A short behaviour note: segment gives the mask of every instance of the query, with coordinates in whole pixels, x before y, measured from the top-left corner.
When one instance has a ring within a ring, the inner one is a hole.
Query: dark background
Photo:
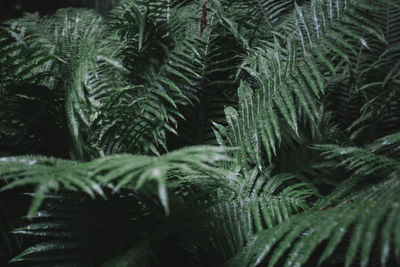
[[[110,8],[112,4],[116,0],[0,0],[0,23],[12,18],[16,18],[22,16],[23,13],[28,12],[38,12],[43,15],[48,15],[54,13],[57,9],[67,7],[82,7],[93,8],[102,13],[106,12]]]

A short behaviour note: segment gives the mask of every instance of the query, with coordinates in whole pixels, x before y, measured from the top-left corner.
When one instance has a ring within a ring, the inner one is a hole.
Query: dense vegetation
[[[122,1],[103,17],[87,9],[62,9],[47,18],[32,14],[7,22],[0,30],[0,265],[29,266],[274,266],[394,266],[400,263],[400,1],[326,0],[297,1],[289,0],[132,0]]]
[[[48,15],[53,13],[58,9],[67,7],[92,8],[99,12],[99,13],[104,14],[110,10],[115,3],[119,2],[119,0],[42,0],[38,1],[24,0],[0,0],[0,23],[13,18],[20,17],[27,12],[38,12],[43,15]]]

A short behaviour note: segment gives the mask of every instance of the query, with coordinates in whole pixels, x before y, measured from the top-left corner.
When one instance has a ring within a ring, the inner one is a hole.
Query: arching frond
[[[310,264],[329,264],[329,260],[333,253],[338,250],[342,243],[347,250],[345,258],[339,263],[349,267],[355,260],[362,266],[367,266],[370,261],[372,247],[378,247],[380,264],[385,267],[388,263],[391,255],[398,255],[400,248],[396,238],[400,229],[395,222],[399,215],[399,207],[398,203],[399,187],[398,179],[391,179],[365,191],[356,197],[352,197],[349,201],[321,211],[311,211],[295,217],[271,229],[262,231],[253,238],[248,244],[231,262],[231,266],[255,266],[267,261],[269,266],[276,266],[283,265],[288,266]],[[320,256],[313,254],[317,248],[322,248]]]
[[[400,264],[400,187],[399,84],[400,78],[398,19],[399,1],[307,0],[184,0],[121,0],[108,15],[82,9],[63,9],[48,17],[29,13],[0,27],[0,237],[0,265],[9,261],[24,265],[145,266],[353,266],[394,266]],[[28,218],[17,219],[27,211]],[[32,202],[30,207],[21,194]]]
[[[168,213],[167,176],[170,171],[175,170],[190,174],[196,173],[208,175],[202,178],[202,183],[217,183],[216,177],[224,177],[228,179],[235,179],[235,177],[225,170],[214,166],[216,162],[230,160],[226,157],[224,149],[216,147],[193,147],[176,151],[157,157],[134,155],[116,155],[102,158],[86,163],[79,163],[44,157],[19,157],[1,158],[0,163],[2,167],[0,171],[0,178],[9,183],[1,189],[5,190],[20,186],[31,185],[36,186],[33,202],[28,215],[33,216],[45,198],[47,193],[51,191],[58,191],[61,187],[74,191],[79,190],[89,194],[92,198],[96,195],[104,196],[103,187],[107,186],[112,188],[115,192],[122,188],[128,187],[136,191],[148,185],[150,181],[155,181],[160,199]]]
[[[308,121],[314,134],[318,134],[322,117],[318,100],[334,77],[350,64],[349,59],[358,53],[351,47],[353,43],[362,43],[366,33],[382,40],[382,36],[375,24],[369,23],[362,27],[352,19],[361,12],[359,7],[348,2],[318,1],[313,1],[310,5],[297,6],[293,14],[294,18],[290,27],[286,26],[279,35],[275,35],[268,43],[269,47],[261,47],[245,59],[242,67],[243,71],[253,78],[252,84],[243,82],[238,91],[241,105],[237,111],[231,108],[226,110],[227,122],[232,121],[229,131],[236,135],[232,145],[242,147],[243,159],[248,156],[254,164],[261,165],[262,151],[265,151],[269,162],[276,155],[282,136],[281,129],[291,127],[291,136],[298,135],[300,122]],[[340,62],[336,67],[334,62]],[[300,106],[301,110],[295,108]]]
[[[317,202],[313,209],[292,218],[274,228],[257,233],[247,244],[231,261],[232,266],[253,266],[266,262],[271,266],[284,264],[285,266],[328,263],[335,251],[339,250],[340,243],[348,250],[340,263],[349,266],[356,260],[363,266],[367,266],[372,261],[379,261],[382,266],[391,265],[400,252],[400,247],[396,239],[400,228],[394,223],[399,214],[399,162],[382,155],[377,155],[365,149],[348,148],[325,145],[319,145],[318,149],[326,150],[326,159],[337,158],[344,167],[353,171],[353,177],[346,180],[331,194]],[[399,140],[397,135],[385,137],[392,142],[382,143],[385,138],[372,145],[375,149],[394,144]],[[371,176],[379,177],[381,181],[366,188],[358,186],[359,190],[355,190],[354,184],[367,183]],[[370,254],[374,247],[380,253]],[[313,252],[321,251],[319,257]],[[353,188],[353,190],[345,192],[349,188]]]
[[[262,173],[256,168],[239,178],[239,183],[237,193],[232,196],[229,194],[220,194],[220,200],[211,209],[217,217],[213,225],[218,231],[223,233],[223,235],[214,239],[215,245],[227,260],[251,240],[252,236],[265,229],[268,229],[280,224],[288,219],[293,215],[308,209],[308,205],[307,200],[312,197],[318,196],[311,184],[301,181],[291,174],[281,174],[271,177],[266,173]]]

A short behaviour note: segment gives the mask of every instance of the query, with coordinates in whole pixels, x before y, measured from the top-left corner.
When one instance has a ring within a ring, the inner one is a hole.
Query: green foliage
[[[170,172],[178,170],[187,175],[194,173],[201,175],[201,183],[213,182],[218,177],[235,178],[225,170],[211,166],[219,161],[228,159],[223,153],[223,148],[202,146],[203,147],[192,147],[175,151],[159,157],[154,157],[135,155],[118,155],[101,158],[90,162],[77,164],[78,163],[50,158],[28,156],[0,158],[1,169],[0,174],[7,184],[2,190],[30,184],[38,186],[34,194],[34,200],[27,216],[32,216],[38,209],[46,194],[51,190],[57,191],[61,186],[72,191],[81,190],[94,198],[96,194],[105,197],[102,187],[112,188],[114,192],[118,192],[122,187],[132,187],[136,192],[150,181],[155,181],[160,199],[168,214],[168,202],[165,181]],[[13,181],[17,176],[17,180]]]
[[[381,155],[377,155],[365,149],[350,147],[341,147],[330,145],[320,145],[316,147],[325,151],[326,159],[338,159],[338,166],[343,166],[347,169],[352,170],[352,177],[338,185],[331,193],[314,204],[313,209],[296,216],[274,228],[260,231],[247,244],[231,261],[231,265],[238,266],[256,265],[264,260],[266,256],[270,255],[268,265],[284,264],[285,266],[302,265],[308,261],[319,245],[324,244],[319,257],[315,255],[314,264],[320,264],[330,257],[340,244],[344,244],[347,249],[344,260],[344,266],[351,266],[355,259],[359,260],[361,266],[368,266],[372,249],[376,247],[382,267],[388,265],[391,249],[396,257],[400,252],[398,237],[399,227],[394,223],[400,214],[399,201],[399,181],[398,177],[400,164],[398,160]],[[364,182],[364,186],[360,188],[355,188],[354,180]],[[368,186],[369,180],[379,177],[378,181]],[[392,135],[387,138],[400,142],[397,133],[397,138]],[[382,140],[377,140],[377,146],[383,148]],[[348,182],[353,179],[353,184]],[[286,255],[286,259],[281,258]]]
[[[399,1],[310,0],[298,1],[279,0],[225,1],[125,0],[115,5],[109,13],[102,16],[93,11],[81,9],[63,9],[48,17],[32,14],[7,22],[0,31],[0,233],[4,240],[0,244],[0,263],[46,266],[289,266],[394,266],[400,264],[400,183],[399,34]],[[33,199],[30,206],[25,200],[12,204],[22,194]]]

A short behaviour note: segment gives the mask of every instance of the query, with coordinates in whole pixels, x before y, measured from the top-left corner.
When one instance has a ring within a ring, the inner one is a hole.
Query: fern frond
[[[88,194],[92,197],[96,195],[104,196],[103,187],[108,186],[116,192],[125,187],[138,190],[146,186],[152,181],[156,182],[158,194],[163,205],[168,213],[167,179],[169,172],[178,170],[188,174],[192,173],[205,174],[207,178],[202,178],[201,183],[217,183],[219,178],[230,179],[236,178],[228,171],[214,165],[218,162],[229,160],[223,148],[202,146],[182,149],[157,157],[130,155],[119,155],[109,156],[85,163],[79,163],[43,157],[19,157],[1,158],[0,163],[2,167],[0,171],[0,178],[9,183],[1,189],[5,190],[20,186],[30,185],[37,186],[34,195],[34,199],[28,214],[32,216],[37,210],[48,192],[57,191],[63,188],[74,191],[80,190]]]
[[[217,248],[223,252],[225,258],[227,258],[250,241],[253,235],[262,230],[271,228],[281,223],[289,218],[293,215],[307,208],[302,198],[277,196],[276,197],[262,196],[254,196],[249,198],[242,198],[225,202],[220,202],[211,210],[219,216],[214,226],[217,230],[223,233],[222,240],[215,240]]]
[[[400,247],[395,237],[400,230],[394,222],[399,215],[399,184],[398,179],[390,179],[361,193],[349,201],[322,211],[310,211],[294,217],[272,229],[261,231],[251,239],[246,247],[231,260],[230,266],[255,266],[269,259],[268,266],[274,266],[283,264],[287,266],[325,263],[338,248],[340,244],[346,244],[347,254],[342,264],[349,266],[357,259],[361,266],[367,266],[370,261],[372,247],[376,240],[376,236],[381,236],[379,245],[380,253],[380,263],[385,266],[392,255],[398,255]],[[319,259],[312,257],[314,251],[321,246],[323,251]],[[350,241],[346,242],[345,236],[350,236]],[[352,232],[348,231],[351,227],[355,228]]]
[[[295,175],[287,174],[279,174],[271,177],[265,173],[260,173],[259,169],[254,169],[248,173],[246,172],[239,183],[237,193],[232,198],[228,194],[224,195],[220,194],[220,199],[217,204],[211,208],[217,217],[213,225],[218,231],[224,233],[222,237],[215,237],[215,245],[223,254],[225,259],[228,259],[244,246],[251,240],[252,236],[265,229],[272,228],[282,223],[295,214],[308,210],[308,199],[318,195],[309,184],[297,180]]]
[[[268,265],[272,266],[284,264],[286,266],[323,263],[337,250],[339,244],[345,243],[348,249],[342,263],[346,266],[350,266],[356,258],[362,266],[367,266],[371,259],[371,252],[376,238],[380,235],[380,262],[384,267],[394,256],[398,257],[400,247],[395,240],[391,241],[391,235],[395,236],[400,229],[393,223],[400,211],[399,206],[400,196],[399,191],[400,187],[399,180],[400,166],[398,160],[382,155],[378,155],[366,149],[351,147],[342,147],[334,145],[319,145],[315,148],[324,151],[325,159],[336,159],[340,162],[335,166],[343,166],[352,172],[352,177],[339,184],[333,192],[315,203],[314,208],[292,218],[275,227],[255,234],[253,239],[250,238],[247,244],[230,262],[235,266],[255,266],[268,259]],[[391,135],[376,141],[370,148],[375,152],[385,153],[383,149],[399,142],[397,135]],[[372,185],[360,186],[362,180],[366,185],[369,177],[378,177],[380,182]],[[312,254],[318,249],[322,249],[322,254],[318,261]],[[290,250],[288,244],[293,244]],[[348,231],[352,226],[353,232]],[[390,253],[392,246],[394,253]],[[351,239],[346,242],[347,236]],[[285,260],[283,255],[287,255]]]
[[[215,140],[212,128],[212,122],[222,123],[226,120],[223,111],[225,106],[234,104],[236,98],[235,91],[236,83],[234,76],[236,67],[239,65],[241,60],[238,54],[244,53],[242,49],[230,32],[224,29],[212,13],[211,21],[202,38],[197,37],[190,43],[193,43],[193,50],[192,55],[196,60],[196,64],[192,69],[198,68],[197,72],[201,75],[194,80],[192,87],[197,100],[193,106],[185,107],[184,111],[185,121],[181,123],[180,130],[182,138],[189,144],[214,144]]]
[[[0,234],[6,238],[0,244],[0,262],[16,255],[14,247],[22,251],[11,261],[27,265],[181,266],[266,266],[373,265],[392,266],[400,264],[400,228],[396,222],[400,219],[400,136],[397,128],[400,121],[398,44],[397,25],[398,1],[292,0],[195,0],[122,0],[105,18],[89,10],[63,9],[48,17],[31,14],[6,23],[0,30],[0,155],[0,160]],[[12,212],[3,212],[2,199],[13,200],[21,190],[33,199],[25,226],[12,222],[14,215],[25,212],[29,204]],[[174,150],[190,144],[214,144],[215,140],[220,146],[197,146]],[[80,160],[74,161],[54,158],[50,156]],[[5,233],[15,226],[13,235]],[[12,156],[38,154],[44,156]]]
[[[242,105],[237,112],[231,108],[227,109],[227,120],[233,122],[228,132],[233,132],[236,136],[234,146],[244,147],[241,158],[249,157],[254,164],[260,165],[262,156],[261,151],[265,152],[270,163],[276,154],[283,134],[280,130],[289,126],[293,136],[299,136],[299,124],[305,121],[309,123],[312,131],[316,134],[320,132],[319,125],[322,120],[318,99],[325,93],[327,87],[336,73],[341,72],[346,65],[350,65],[350,58],[357,53],[352,47],[352,43],[363,43],[362,34],[369,34],[382,40],[382,36],[378,27],[371,22],[362,27],[353,20],[359,19],[359,13],[362,8],[347,2],[319,1],[314,1],[309,5],[297,6],[293,14],[294,18],[292,27],[285,26],[280,35],[276,35],[269,42],[269,47],[261,47],[246,58],[242,66],[243,72],[253,79],[252,84],[244,83],[239,87],[239,101]],[[335,62],[340,62],[335,69]],[[295,110],[298,106],[302,110]]]
[[[400,167],[399,163],[395,160],[382,156],[375,155],[372,153],[362,149],[351,147],[342,147],[330,145],[320,145],[316,147],[327,152],[323,153],[328,156],[325,158],[330,159],[340,157],[348,157],[339,164],[343,165],[350,170],[356,169],[356,174],[360,174],[362,173],[367,175],[378,172],[382,172],[383,175],[388,175],[387,171],[388,172],[396,172]]]

